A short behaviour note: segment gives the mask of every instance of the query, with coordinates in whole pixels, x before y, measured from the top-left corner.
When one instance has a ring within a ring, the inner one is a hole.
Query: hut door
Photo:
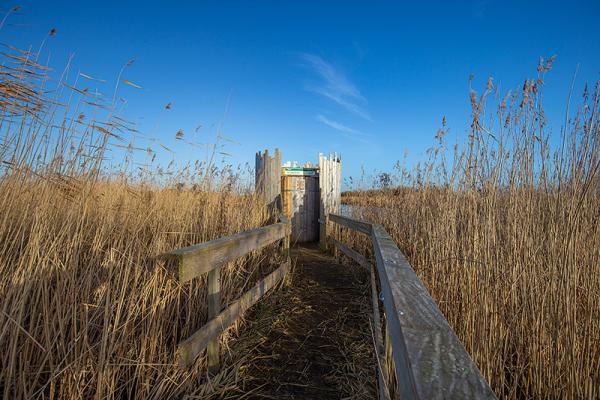
[[[283,209],[286,216],[290,219],[292,226],[291,238],[293,242],[312,242],[319,240],[319,226],[318,222],[319,216],[320,195],[319,188],[319,180],[317,176],[302,176],[284,175],[282,178],[282,185]]]

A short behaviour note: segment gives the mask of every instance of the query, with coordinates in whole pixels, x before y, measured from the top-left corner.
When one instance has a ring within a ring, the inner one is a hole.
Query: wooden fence
[[[377,359],[379,399],[495,399],[494,394],[460,341],[400,250],[382,226],[330,213],[324,223],[335,224],[335,229],[328,230],[327,240],[336,252],[340,251],[370,271],[373,312],[373,333]],[[219,335],[229,327],[268,291],[281,281],[290,268],[289,249],[291,228],[288,220],[283,215],[278,223],[173,251],[167,254],[178,261],[180,282],[186,282],[208,273],[208,322],[192,335],[177,346],[177,361],[183,367],[191,365],[203,350],[207,349],[209,372],[214,373],[219,369]],[[220,270],[224,264],[280,240],[287,257],[284,263],[223,310],[220,295]],[[343,228],[369,235],[372,243],[375,263],[341,241]],[[380,311],[380,300],[384,306]]]
[[[377,354],[379,399],[399,398],[403,400],[410,399],[494,399],[495,395],[473,361],[401,251],[381,225],[368,223],[330,213],[327,219],[338,226],[328,238],[335,248],[370,270],[372,293],[375,349]],[[370,236],[376,261],[375,266],[361,254],[342,243],[340,231],[342,227],[365,234]],[[382,300],[386,328],[382,330],[379,303]],[[385,366],[390,363],[393,367],[388,371]]]
[[[205,349],[207,350],[209,372],[214,373],[219,369],[219,335],[235,322],[242,314],[254,304],[268,291],[281,281],[290,268],[289,249],[291,228],[289,222],[283,215],[278,223],[184,248],[172,251],[166,255],[177,260],[179,268],[179,280],[183,283],[208,273],[208,322],[190,337],[179,344],[177,351],[177,358],[179,365],[184,367],[193,364],[198,355]],[[220,270],[223,265],[256,250],[260,249],[282,239],[282,249],[287,256],[285,263],[271,273],[223,310],[220,295]]]
[[[325,240],[328,235],[327,228],[328,224],[322,221],[327,221],[327,216],[331,213],[339,213],[341,204],[341,160],[337,153],[331,154],[328,157],[320,152],[319,157],[319,178],[320,200],[319,220],[320,224],[320,232],[319,236],[321,249],[326,250],[326,242]]]
[[[281,209],[281,153],[279,149],[275,149],[273,156],[270,156],[268,150],[260,151],[256,153],[255,162],[255,188],[256,192],[262,199],[267,206],[267,210],[271,213],[276,209]]]

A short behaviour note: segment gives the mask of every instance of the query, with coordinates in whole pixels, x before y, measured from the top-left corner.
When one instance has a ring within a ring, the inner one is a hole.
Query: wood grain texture
[[[263,200],[269,212],[274,212],[281,209],[281,153],[279,149],[275,149],[274,156],[270,156],[268,150],[261,153],[260,151],[256,153],[255,162],[255,188],[256,192]]]
[[[346,255],[352,259],[360,265],[369,270],[371,269],[371,264],[364,256],[353,249],[347,246],[335,238],[331,237],[330,239],[335,246]]]
[[[329,213],[339,213],[341,202],[341,160],[336,155],[330,154],[329,158],[325,155],[321,153],[319,156],[319,181],[320,197],[319,218],[323,221],[327,221]],[[325,249],[327,245],[326,239],[329,234],[329,228],[327,223],[320,225],[320,236],[319,236],[321,248]]]
[[[320,215],[322,216],[319,219],[319,245],[322,251],[327,252],[327,237],[328,239],[327,232],[327,216]]]
[[[291,238],[293,242],[309,242],[316,241],[319,236],[318,214],[319,206],[319,192],[318,177],[312,176],[302,176],[286,175],[281,178],[283,208],[285,215],[291,220],[292,226]]]
[[[372,228],[372,237],[388,325],[389,335],[393,349],[393,356],[401,399],[494,399],[495,395],[424,286],[392,239],[382,226],[374,224]]]
[[[364,233],[371,236],[371,224],[351,218],[331,213],[333,214],[329,214],[329,220],[336,223],[354,230],[360,232]]]
[[[177,362],[182,367],[187,367],[193,364],[198,355],[206,348],[211,340],[218,338],[218,335],[223,332],[229,327],[248,309],[253,305],[272,288],[281,281],[290,268],[290,262],[286,262],[273,272],[263,279],[214,318],[210,320],[190,337],[178,345],[177,356]]]
[[[389,386],[389,377],[385,365],[385,351],[382,337],[381,318],[379,307],[379,298],[377,286],[377,279],[374,265],[370,265],[371,295],[373,314],[373,335],[375,351],[375,355],[377,364],[378,396],[380,400],[386,400],[390,399]]]
[[[179,262],[179,281],[186,282],[196,277],[209,272],[215,268],[235,259],[243,256],[255,250],[259,249],[285,237],[287,224],[283,223],[277,223],[268,226],[247,231],[230,236],[175,250],[167,254],[168,257],[176,258]]]
[[[220,276],[221,267],[217,267],[208,273],[208,318],[211,319],[216,317],[221,312],[221,299]],[[209,373],[214,375],[218,372],[220,365],[220,346],[218,338],[209,342],[207,350],[208,362],[208,369]]]
[[[282,250],[287,260],[291,259],[290,258],[290,253],[291,231],[291,224],[288,218],[284,215],[280,215],[279,217],[279,221],[284,224],[285,224],[285,236],[283,240],[282,246]]]

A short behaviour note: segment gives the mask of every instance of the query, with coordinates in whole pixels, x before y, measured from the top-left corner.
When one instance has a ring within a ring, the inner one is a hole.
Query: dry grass
[[[186,373],[173,365],[176,342],[188,336],[206,321],[206,293],[203,279],[183,286],[177,282],[175,271],[154,257],[164,251],[260,225],[259,213],[246,212],[257,206],[253,198],[220,193],[214,195],[172,191],[136,192],[124,185],[107,185],[73,199],[65,198],[61,191],[47,183],[29,184],[26,189],[4,183],[0,200],[2,215],[0,264],[2,311],[0,318],[2,329],[1,351],[3,392],[5,398],[31,398],[42,394],[64,398],[117,397],[145,398],[170,396],[185,391],[201,376],[201,366]],[[227,269],[222,282],[227,300],[233,300],[246,288],[253,271],[245,270],[241,263]]]
[[[216,167],[220,133],[206,160],[176,168],[174,161],[167,168],[157,161],[154,147],[167,146],[150,141],[140,149],[143,137],[121,112],[116,93],[112,101],[96,93],[96,82],[66,69],[53,89],[48,67],[38,64],[39,53],[7,47],[0,70],[0,352],[0,396],[4,398],[109,398],[164,399],[190,394],[205,397],[220,393],[236,377],[232,369],[226,369],[207,386],[203,358],[187,371],[174,366],[175,345],[206,322],[206,286],[203,278],[184,285],[177,283],[175,270],[158,256],[165,251],[263,225],[267,217],[259,201],[245,189],[240,173],[226,166]],[[223,302],[230,302],[254,284],[258,275],[267,272],[258,267],[266,256],[262,253],[229,265],[222,274]],[[182,133],[177,131],[175,140],[182,140]],[[122,68],[123,75],[131,61]]]
[[[0,390],[4,398],[128,398],[215,397],[230,390],[237,377],[236,360],[208,384],[202,358],[188,371],[173,366],[175,345],[206,321],[206,284],[200,279],[181,286],[159,256],[164,251],[265,224],[266,216],[257,199],[245,191],[238,172],[214,164],[223,139],[219,132],[206,160],[179,167],[159,165],[156,155],[168,146],[157,142],[141,145],[144,136],[124,116],[118,95],[119,83],[138,87],[124,78],[133,60],[124,64],[114,89],[99,95],[97,81],[68,67],[53,86],[48,67],[39,63],[41,53],[7,47],[0,68]],[[496,114],[485,115],[487,101],[494,94],[491,82],[482,97],[472,96],[474,126],[465,150],[457,149],[452,163],[445,160],[444,128],[438,134],[439,145],[431,150],[429,161],[411,171],[399,167],[400,190],[345,195],[346,203],[368,206],[361,211],[368,218],[382,223],[400,245],[496,392],[505,397],[598,398],[600,321],[600,215],[598,89],[584,96],[584,105],[571,116],[559,144],[550,142],[541,103],[543,76],[550,65],[541,64],[538,79],[526,82],[522,90],[499,101]],[[238,262],[226,268],[221,282],[226,302],[238,296],[262,271],[257,267],[263,256],[258,253],[250,263]],[[344,374],[362,373],[348,352]],[[184,131],[173,132],[175,140],[187,140]],[[181,183],[195,190],[182,190]]]
[[[350,263],[338,264],[331,257],[323,255],[316,247],[299,247],[291,251],[296,266],[288,278],[292,282],[259,304],[249,316],[249,326],[233,344],[232,353],[245,352],[247,359],[239,369],[238,384],[223,394],[223,398],[277,399],[372,399],[376,397],[375,388],[376,380],[373,349],[369,326],[370,306],[370,290],[368,277],[363,267]]]
[[[479,98],[472,92],[473,121],[472,132],[463,150],[456,147],[452,161],[447,163],[444,138],[445,126],[437,133],[438,145],[429,151],[430,160],[410,170],[398,163],[397,174],[380,176],[380,184],[396,183],[399,188],[345,193],[342,202],[353,205],[355,215],[384,225],[406,255],[496,393],[503,398],[598,398],[600,385],[600,180],[599,85],[590,95],[586,89],[582,105],[571,114],[560,139],[550,137],[542,107],[543,76],[551,66],[541,61],[538,79],[526,81],[523,89],[499,99],[490,81],[484,94]]]

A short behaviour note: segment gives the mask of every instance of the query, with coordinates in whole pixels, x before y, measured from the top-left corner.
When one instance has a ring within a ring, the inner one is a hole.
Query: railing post
[[[384,343],[385,348],[384,357],[383,357],[385,365],[383,367],[383,374],[386,380],[388,390],[387,395],[391,398],[396,398],[398,394],[397,387],[398,382],[395,378],[395,366],[394,364],[392,344],[390,339],[389,332],[387,324],[387,319],[386,317],[385,326],[385,345]]]
[[[215,318],[221,312],[220,289],[220,273],[221,267],[218,267],[209,272],[208,277],[208,316],[209,320]],[[207,345],[208,368],[209,374],[214,375],[219,371],[220,365],[220,349],[219,338],[218,336]]]
[[[320,224],[320,229],[319,242],[321,250],[325,252],[327,251],[327,230],[328,216],[326,215],[321,215],[319,220]]]
[[[382,336],[381,321],[381,315],[379,311],[379,298],[377,286],[377,278],[375,272],[375,265],[370,265],[371,288],[373,315],[373,323],[374,341],[376,357],[376,361],[378,366],[377,371],[379,395],[379,400],[391,400],[389,388],[390,384],[389,379],[388,367],[385,354],[386,350],[384,347]]]
[[[290,221],[286,219],[286,225],[285,232],[286,232],[285,236],[283,240],[283,251],[287,261],[290,257],[290,250],[291,230],[291,223]]]
[[[341,226],[338,224],[334,224],[333,234],[334,235],[332,236],[340,242],[342,241],[341,236]],[[336,260],[339,258],[340,254],[337,246],[333,246],[333,255]]]
[[[207,274],[207,297],[208,321],[203,327],[178,345],[176,356],[178,364],[182,367],[188,367],[192,365],[199,354],[206,350],[207,368],[210,375],[216,374],[220,368],[220,347],[219,335],[227,329],[239,316],[273,287],[289,272],[290,266],[289,259],[278,268],[222,311],[220,279],[222,266],[228,263],[273,243],[281,243],[282,247],[289,248],[290,227],[289,222],[285,216],[280,216],[283,223],[277,223],[265,227],[257,228],[229,236],[175,250],[162,255],[166,258],[177,261],[179,282],[183,283]]]

